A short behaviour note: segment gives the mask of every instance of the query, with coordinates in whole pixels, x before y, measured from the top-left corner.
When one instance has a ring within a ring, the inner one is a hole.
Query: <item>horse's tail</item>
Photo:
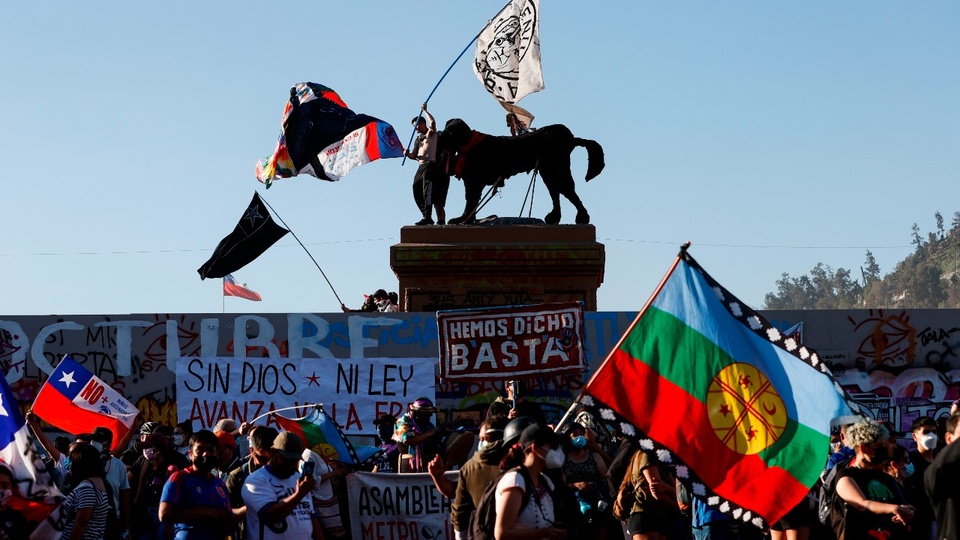
[[[593,140],[574,137],[573,141],[575,146],[584,147],[588,153],[588,167],[585,180],[589,181],[597,176],[601,173],[605,166],[603,149],[599,143]]]

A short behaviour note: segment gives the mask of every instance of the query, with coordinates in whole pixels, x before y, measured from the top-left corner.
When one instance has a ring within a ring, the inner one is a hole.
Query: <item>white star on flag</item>
[[[6,409],[3,403],[3,395],[4,394],[0,393],[0,416],[10,417],[9,416],[8,412]]]
[[[68,389],[71,384],[77,382],[73,377],[74,372],[65,372],[62,377],[59,381],[65,384]]]

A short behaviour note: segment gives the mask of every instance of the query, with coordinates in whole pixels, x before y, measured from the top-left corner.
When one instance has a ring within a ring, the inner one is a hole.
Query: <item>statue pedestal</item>
[[[402,311],[417,312],[556,302],[583,301],[587,311],[597,311],[596,291],[603,281],[605,253],[603,244],[597,243],[595,227],[591,225],[482,225],[476,226],[408,226],[401,228],[400,243],[391,246],[390,257],[391,267],[399,279],[400,306]]]

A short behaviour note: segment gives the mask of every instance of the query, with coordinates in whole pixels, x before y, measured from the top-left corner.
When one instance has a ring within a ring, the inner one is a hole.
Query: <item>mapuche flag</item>
[[[402,157],[403,147],[393,127],[388,123],[373,117],[352,111],[335,91],[321,84],[306,82],[293,85],[281,119],[281,131],[274,153],[258,161],[255,171],[257,179],[269,188],[275,178],[287,178],[301,174],[309,174],[323,180],[336,181],[353,168],[383,158]]]
[[[583,390],[581,402],[633,440],[662,463],[676,467],[676,475],[703,501],[743,522],[757,525],[778,520],[805,497],[816,482],[828,455],[831,420],[852,418],[852,405],[815,352],[782,333],[712,279],[683,249],[658,291]]]
[[[255,193],[251,202],[233,231],[218,244],[211,258],[198,269],[201,279],[212,278],[223,278],[248,264],[257,258],[289,231],[275,223],[259,194]]]
[[[335,460],[348,464],[361,464],[370,460],[381,451],[379,447],[365,446],[355,446],[347,439],[340,426],[325,411],[319,403],[306,416],[295,419],[289,419],[273,412],[275,421],[281,429],[294,433],[302,440],[305,446],[322,456],[326,461]]]

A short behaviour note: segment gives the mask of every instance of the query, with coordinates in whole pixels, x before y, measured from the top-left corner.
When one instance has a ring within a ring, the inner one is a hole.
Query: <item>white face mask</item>
[[[152,461],[159,455],[159,451],[155,448],[148,448],[143,450],[143,455],[145,459]]]
[[[12,496],[12,490],[0,490],[0,505],[5,506],[8,504]]]
[[[102,453],[103,449],[103,447],[101,443],[97,442],[92,442],[90,443],[98,452]]]
[[[919,437],[918,443],[920,446],[928,451],[932,451],[936,448],[938,439],[937,434],[932,432],[923,435]]]
[[[184,440],[184,436],[181,434],[175,434],[173,437],[173,441],[176,446],[182,446]]]
[[[482,451],[483,450],[487,447],[489,443],[485,440],[481,440],[478,444],[478,450]]]
[[[554,469],[562,467],[565,459],[565,456],[562,448],[558,448],[550,451],[545,455],[545,466],[550,469]]]

